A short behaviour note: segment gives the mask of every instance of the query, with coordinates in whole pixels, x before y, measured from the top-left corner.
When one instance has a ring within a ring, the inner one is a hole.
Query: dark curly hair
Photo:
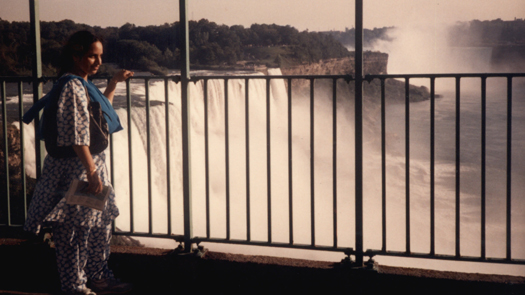
[[[73,34],[72,34],[63,48],[61,54],[59,62],[59,77],[66,73],[72,71],[75,64],[74,57],[82,58],[89,50],[92,44],[98,41],[99,42],[103,43],[103,39],[89,31],[79,31]]]

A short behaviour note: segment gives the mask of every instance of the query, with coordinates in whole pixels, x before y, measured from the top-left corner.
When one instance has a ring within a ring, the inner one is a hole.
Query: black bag
[[[90,150],[91,154],[97,154],[102,152],[108,147],[109,143],[109,130],[108,125],[101,107],[100,103],[96,102],[90,101],[89,109],[90,115]]]
[[[56,117],[58,106],[58,95],[51,103],[52,105],[48,108],[46,108],[44,113],[43,132],[46,149],[49,155],[55,158],[67,158],[78,157],[71,146],[57,146],[57,140],[58,134]],[[107,123],[101,108],[100,103],[94,102],[90,100],[89,106],[90,126],[90,145],[89,149],[92,154],[97,154],[103,152],[107,147],[109,143],[109,131]],[[89,99],[89,95],[86,90],[87,99]]]

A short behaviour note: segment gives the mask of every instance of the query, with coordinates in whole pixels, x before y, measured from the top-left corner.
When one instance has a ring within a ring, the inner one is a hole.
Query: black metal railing
[[[178,76],[164,77],[134,77],[133,81],[144,80],[145,93],[147,162],[148,178],[148,232],[137,231],[134,226],[133,185],[131,180],[129,189],[130,209],[130,222],[129,231],[116,231],[115,235],[167,238],[183,241],[189,239],[192,243],[211,242],[345,252],[348,256],[357,254],[353,247],[339,245],[338,238],[341,228],[338,224],[338,198],[342,195],[354,195],[348,192],[338,192],[337,164],[340,160],[337,155],[337,101],[345,98],[338,97],[338,80],[343,86],[354,80],[351,76],[208,76],[192,77],[190,82],[202,81],[204,110],[205,170],[206,204],[206,235],[185,237],[182,233],[174,233],[172,229],[170,176],[172,167],[167,163],[167,232],[157,234],[153,229],[151,158],[150,101],[149,87],[151,80],[164,81],[166,138],[170,140],[170,129],[182,126],[170,126],[169,107],[174,103],[169,100],[169,83],[181,81]],[[525,74],[431,74],[425,75],[366,75],[364,83],[380,79],[381,129],[382,211],[382,246],[380,250],[369,249],[362,252],[364,256],[382,255],[507,263],[524,264],[523,260],[513,258],[511,249],[512,231],[511,217],[512,133],[512,106],[513,80]],[[507,80],[507,130],[502,130],[507,135],[506,158],[506,257],[498,259],[486,256],[486,203],[485,199],[486,155],[486,78],[502,78]],[[481,160],[481,223],[481,251],[479,256],[472,257],[462,256],[460,244],[461,234],[460,159],[461,137],[460,122],[461,78],[475,78],[481,80]],[[455,126],[455,166],[455,255],[436,254],[436,224],[435,201],[435,80],[447,78],[455,80],[456,121]],[[411,217],[411,186],[410,163],[411,156],[410,121],[410,79],[428,79],[430,84],[430,160],[430,249],[429,253],[416,253],[412,251],[411,225],[418,221]],[[386,137],[386,94],[385,83],[386,79],[405,79],[405,93],[405,195],[405,234],[406,238],[405,251],[391,251],[387,246],[387,230]],[[332,199],[333,213],[331,217],[333,233],[331,242],[317,239],[316,221],[315,166],[315,114],[314,102],[316,98],[316,81],[330,81],[332,99],[332,127],[321,132],[333,133],[332,142],[323,143],[332,149],[332,180],[333,192]],[[229,82],[233,80],[241,80],[245,86],[245,131],[246,239],[233,239],[230,233],[232,212],[229,185],[234,181],[230,177],[230,148],[228,127],[232,124],[229,118]],[[249,84],[262,80],[265,85],[265,137],[266,153],[258,156],[266,158],[266,179],[262,180],[267,186],[266,209],[267,241],[256,241],[252,239],[251,191],[250,142],[250,101]],[[208,85],[210,80],[223,81],[224,109],[224,161],[226,200],[225,204],[226,232],[224,239],[213,237],[211,233],[209,173],[218,168],[210,166],[209,158]],[[300,212],[294,212],[293,169],[293,150],[292,113],[293,85],[298,81],[307,84],[309,104],[309,122],[302,123],[309,128],[310,210],[310,223],[297,225],[294,221],[294,216]],[[273,238],[275,223],[272,212],[272,133],[272,124],[283,125],[287,133],[288,217],[288,224],[282,226],[288,229],[288,242],[276,242]],[[272,89],[271,80],[286,81],[287,122],[271,122],[270,102]],[[16,83],[18,90],[17,122],[23,113],[23,83],[31,78],[0,78],[2,98],[2,129],[7,132],[8,119],[5,88],[6,83]],[[131,120],[132,96],[129,80],[126,86],[126,109],[128,121],[127,136],[129,172],[129,180],[134,178]],[[2,202],[7,214],[1,221],[2,226],[12,227],[22,225],[13,223],[11,208],[13,199],[23,198],[23,215],[27,207],[26,196],[12,196],[7,185],[3,190],[8,198]],[[298,244],[293,229],[297,226],[310,228],[310,243]],[[9,182],[8,156],[4,153],[5,182]],[[166,159],[170,164],[170,141],[166,140]],[[25,146],[23,129],[20,129],[21,152]],[[115,166],[115,151],[111,145],[111,167]],[[25,174],[24,154],[21,153],[21,172]],[[3,148],[7,150],[7,136],[3,137]],[[356,218],[355,222],[363,226],[363,220]],[[25,190],[25,177],[21,183]],[[112,180],[116,176],[112,170]]]
[[[524,264],[524,259],[513,259],[512,252],[512,218],[511,214],[512,204],[511,184],[512,172],[512,124],[513,80],[525,77],[525,74],[495,73],[471,73],[467,74],[429,74],[407,75],[367,75],[365,79],[370,82],[375,79],[381,80],[381,116],[382,186],[382,250],[368,250],[367,254],[389,255],[411,257],[435,258],[468,261],[476,261]],[[452,78],[455,82],[455,168],[455,255],[442,255],[436,254],[435,171],[435,123],[436,79],[445,79]],[[480,255],[476,257],[461,256],[461,224],[460,220],[461,214],[461,132],[460,126],[461,116],[461,82],[462,78],[475,78],[480,80],[481,122],[480,130],[481,134],[481,140],[480,144],[481,154],[480,164],[481,176],[479,180],[481,209],[480,218]],[[410,120],[409,85],[410,79],[428,79],[430,86],[430,108],[429,112],[430,122],[430,156],[429,160],[430,170],[430,243],[430,252],[425,254],[411,252],[411,238],[410,225],[412,224],[410,214],[410,158]],[[505,231],[505,245],[506,253],[504,258],[488,258],[486,252],[487,226],[486,217],[487,213],[486,200],[486,165],[487,96],[487,78],[502,78],[506,80],[506,130],[500,130],[506,134],[506,156]],[[406,242],[405,251],[389,251],[386,244],[386,194],[386,140],[385,79],[405,79],[405,126],[406,200]]]

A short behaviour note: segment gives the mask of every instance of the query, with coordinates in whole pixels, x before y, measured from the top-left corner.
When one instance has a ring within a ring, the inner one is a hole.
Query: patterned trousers
[[[113,278],[113,273],[109,270],[107,262],[110,254],[111,224],[104,228],[94,227],[90,228],[86,227],[76,227],[65,222],[58,222],[53,224],[53,240],[55,244],[57,262],[57,266],[63,291],[79,291],[85,288],[88,279],[100,279]]]

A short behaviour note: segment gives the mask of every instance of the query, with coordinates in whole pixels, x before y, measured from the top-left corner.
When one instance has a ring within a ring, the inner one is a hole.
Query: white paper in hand
[[[100,211],[104,210],[105,205],[110,193],[111,187],[109,186],[103,186],[102,192],[96,194],[87,193],[86,190],[88,186],[88,182],[75,179],[72,183],[66,194],[66,203],[72,205],[80,205],[92,208]]]

